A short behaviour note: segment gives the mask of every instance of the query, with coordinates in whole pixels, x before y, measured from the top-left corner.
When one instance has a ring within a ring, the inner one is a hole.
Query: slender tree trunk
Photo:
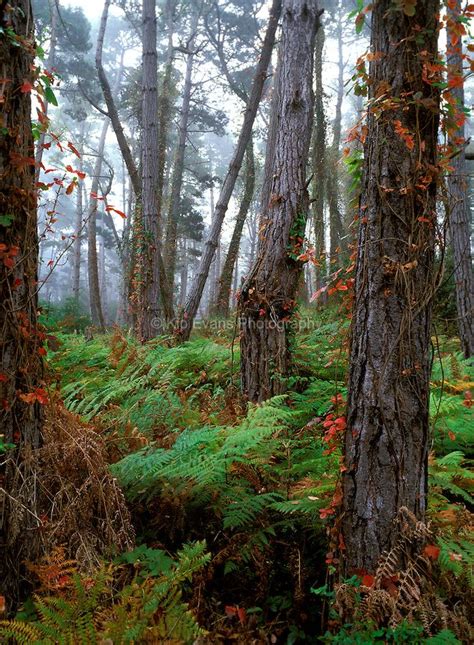
[[[344,67],[342,33],[342,22],[344,15],[342,4],[339,2],[336,35],[337,35],[338,57],[338,81],[335,114],[333,125],[333,140],[327,156],[330,164],[330,172],[326,174],[326,189],[329,212],[330,240],[330,247],[329,254],[331,263],[336,265],[338,258],[338,254],[341,250],[341,239],[343,236],[342,216],[340,206],[339,183],[339,166],[340,145],[342,126],[342,105],[344,93]]]
[[[99,81],[107,108],[108,113],[122,156],[127,168],[136,196],[140,196],[141,186],[139,174],[119,117],[114,98],[114,93],[111,88],[102,63],[103,53],[103,46],[108,18],[108,11],[112,0],[105,0],[97,41],[95,60]]]
[[[187,44],[188,50],[180,118],[178,130],[178,141],[174,160],[167,223],[164,259],[166,268],[170,292],[173,291],[176,263],[177,237],[181,198],[181,194],[184,171],[184,163],[189,116],[192,84],[192,74],[195,54],[194,49],[199,16],[196,12],[191,29],[191,36]]]
[[[187,290],[188,269],[187,250],[187,242],[186,238],[183,239],[182,248],[183,262],[182,264],[180,278],[180,305],[182,308],[185,304]]]
[[[424,517],[427,499],[427,462],[429,443],[428,402],[429,398],[431,302],[435,287],[433,273],[436,207],[436,176],[439,92],[423,80],[423,66],[437,60],[437,28],[438,0],[418,0],[413,18],[395,9],[391,0],[380,0],[373,5],[371,29],[371,50],[379,55],[370,64],[369,102],[390,81],[390,97],[401,100],[399,106],[378,114],[369,108],[364,156],[364,170],[352,329],[343,487],[342,530],[345,547],[347,573],[356,570],[374,571],[381,553],[392,546],[397,538],[396,518],[400,507],[406,507],[420,519]],[[420,96],[417,104],[406,96]],[[426,181],[425,189],[419,187],[420,181]]]
[[[290,370],[290,358],[289,341],[291,316],[295,309],[295,301],[303,265],[297,258],[301,253],[309,206],[306,173],[313,118],[313,93],[312,88],[315,34],[319,25],[319,13],[316,0],[283,0],[282,29],[272,108],[272,127],[276,128],[272,145],[267,151],[264,181],[260,235],[256,261],[243,287],[240,298],[241,376],[242,389],[251,401],[261,401],[284,391]]]
[[[78,184],[76,191],[76,203],[75,224],[74,228],[75,232],[75,236],[73,248],[73,264],[72,273],[73,297],[76,303],[79,304],[80,288],[81,250],[83,229],[84,206],[83,202],[84,188],[82,180]],[[85,130],[85,123],[83,120],[81,124],[79,150],[80,155],[79,164],[79,170],[83,172],[83,153]]]
[[[99,272],[97,250],[97,222],[98,200],[91,196],[88,215],[88,277],[90,304],[92,324],[99,327],[100,331],[105,331],[105,325],[101,303],[100,292]],[[99,143],[92,182],[91,193],[98,194],[100,177],[105,146],[106,137],[109,125],[109,119],[105,118],[103,122]]]
[[[226,175],[224,179],[216,206],[215,217],[203,252],[198,270],[193,282],[179,327],[180,340],[187,340],[190,335],[214,254],[217,247],[222,226],[228,206],[242,163],[246,148],[250,139],[253,125],[262,93],[273,48],[276,30],[281,10],[281,0],[273,0],[266,32],[259,61],[256,68],[251,91],[247,107],[245,111],[244,120],[235,150]]]
[[[474,355],[474,281],[471,248],[471,215],[468,199],[468,179],[465,160],[465,148],[463,144],[458,152],[459,145],[455,145],[455,140],[459,141],[464,140],[465,128],[463,123],[450,137],[450,143],[457,152],[449,164],[453,169],[448,177],[448,210],[450,233],[454,263],[455,290],[458,320],[458,327],[462,350],[466,358]],[[452,31],[461,12],[461,4],[459,0],[455,9],[448,8],[448,49],[447,53],[448,79],[463,76],[462,43],[461,39],[455,46],[451,44]],[[450,90],[451,95],[456,99],[458,109],[464,108],[464,85],[456,84]]]
[[[317,291],[322,285],[322,279],[326,274],[325,249],[325,231],[324,212],[326,177],[326,120],[324,106],[324,97],[322,75],[323,54],[325,38],[323,26],[317,31],[315,46],[315,121],[313,133],[312,159],[313,163],[313,180],[312,184],[313,196],[313,215],[315,239],[315,256],[320,265],[315,267],[315,287]]]
[[[143,0],[143,39],[142,118],[142,211],[144,242],[144,257],[143,310],[141,314],[141,326],[140,335],[143,342],[155,337],[162,331],[159,302],[160,268],[157,261],[157,253],[161,251],[161,224],[157,198],[158,156],[158,96],[156,11],[155,0]]]
[[[229,314],[230,296],[233,272],[238,256],[243,229],[249,208],[252,200],[255,187],[255,165],[252,138],[247,148],[246,157],[245,182],[244,191],[241,204],[238,212],[232,237],[229,246],[226,258],[219,282],[219,290],[216,305],[214,313],[219,316],[227,318]]]
[[[31,450],[41,446],[43,418],[42,406],[37,396],[42,391],[43,364],[38,351],[42,344],[40,332],[37,327],[37,293],[38,249],[35,180],[35,169],[31,161],[34,154],[34,147],[31,126],[31,106],[30,93],[18,91],[26,79],[32,82],[31,72],[34,62],[33,17],[29,0],[17,0],[14,12],[7,1],[0,0],[0,25],[4,33],[0,38],[0,56],[3,78],[0,153],[0,213],[10,216],[10,224],[0,226],[0,321],[1,337],[0,352],[0,426],[4,444],[15,444],[2,457],[0,467],[0,594],[5,597],[8,611],[14,610],[21,594],[23,577],[21,571],[25,561],[36,558],[40,542],[35,473],[32,469]],[[5,35],[7,28],[15,33],[21,44]],[[32,395],[31,402],[21,398]]]
[[[159,130],[158,153],[157,201],[157,205],[160,221],[162,218],[164,199],[164,189],[168,136],[171,119],[171,85],[173,65],[173,2],[168,0],[166,7],[168,22],[168,50],[167,61],[159,104]],[[164,257],[165,272],[167,273],[162,277],[167,283],[168,288],[165,295],[162,292],[162,299],[167,298],[168,302],[163,302],[163,310],[167,321],[171,321],[173,317],[173,279],[168,275],[172,269],[174,275],[174,266],[171,268]],[[165,246],[165,254],[168,248],[167,240]],[[197,18],[196,23],[193,29],[197,28]]]

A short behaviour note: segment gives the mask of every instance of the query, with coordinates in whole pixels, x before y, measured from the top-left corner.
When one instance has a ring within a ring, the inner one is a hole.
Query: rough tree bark
[[[195,55],[195,39],[199,17],[196,12],[191,29],[191,35],[186,45],[187,53],[186,67],[178,133],[178,141],[175,154],[171,183],[171,189],[168,212],[164,258],[169,288],[172,293],[174,282],[176,265],[178,221],[180,210],[181,193],[184,171],[184,161],[188,128],[192,82],[192,74]]]
[[[155,0],[143,0],[143,28],[142,41],[143,51],[142,104],[142,182],[141,189],[144,244],[143,309],[140,313],[140,335],[143,342],[155,337],[160,333],[161,325],[159,301],[160,269],[157,256],[161,251],[161,223],[157,200],[158,148],[159,135],[158,130],[158,94],[156,9]]]
[[[21,569],[26,560],[34,559],[39,542],[39,529],[41,522],[38,517],[35,476],[28,455],[42,444],[42,413],[40,403],[36,397],[43,373],[42,361],[38,351],[41,346],[41,334],[37,328],[37,287],[38,253],[34,150],[31,126],[31,106],[30,93],[19,91],[26,79],[32,82],[31,72],[34,63],[33,18],[29,0],[17,0],[14,11],[8,1],[2,0],[0,4],[0,24],[3,32],[0,38],[0,57],[3,75],[0,150],[0,213],[8,217],[0,225],[0,425],[3,442],[16,446],[5,452],[0,461],[0,594],[6,597],[7,610],[14,609],[20,596],[22,583]],[[21,397],[32,394],[33,401],[27,402]],[[10,37],[7,33],[14,33],[18,39]]]
[[[123,129],[114,98],[114,92],[111,88],[102,63],[103,53],[103,46],[107,24],[110,0],[105,0],[98,36],[95,60],[100,84],[113,130],[116,136],[120,151],[130,177],[137,203],[141,201],[142,183],[135,160]],[[156,266],[156,271],[160,279],[159,285],[165,317],[170,320],[172,316],[172,309],[169,304],[172,300],[165,277],[164,262],[161,254],[161,250],[158,246],[155,250],[154,262]],[[153,21],[155,32],[156,36],[156,25]]]
[[[266,32],[259,60],[257,64],[249,99],[244,115],[244,120],[235,150],[221,188],[215,211],[215,216],[203,252],[197,273],[193,281],[183,314],[179,322],[178,334],[181,340],[185,340],[189,338],[215,251],[217,247],[222,226],[228,206],[242,163],[246,148],[250,139],[253,125],[262,93],[273,48],[277,26],[281,10],[281,0],[273,0]]]
[[[345,545],[346,572],[357,570],[374,571],[382,551],[391,547],[397,538],[395,518],[403,505],[421,519],[425,512],[427,491],[428,421],[431,303],[433,292],[434,235],[436,212],[436,178],[439,93],[433,86],[423,81],[423,65],[437,59],[437,28],[438,0],[418,0],[414,17],[407,16],[389,0],[380,0],[373,5],[371,29],[371,50],[378,54],[370,64],[369,100],[374,102],[368,113],[366,142],[364,152],[364,170],[351,342],[347,426],[345,434],[345,471],[343,475],[342,530]],[[376,97],[386,93],[402,102],[378,114]],[[420,97],[415,101],[406,100],[406,96]]]
[[[306,173],[313,118],[313,95],[312,86],[315,36],[320,21],[316,0],[284,0],[282,11],[282,30],[272,104],[273,144],[267,152],[262,200],[259,243],[256,260],[244,285],[240,296],[241,362],[241,381],[243,391],[251,401],[261,401],[283,391],[290,368],[289,340],[291,316],[295,308],[295,299],[303,265],[298,259],[301,252],[309,205]]]
[[[474,281],[471,248],[471,215],[468,199],[468,177],[465,160],[465,146],[461,145],[459,152],[452,158],[450,165],[453,169],[448,177],[448,202],[447,206],[451,241],[453,253],[456,302],[458,319],[458,327],[462,350],[466,358],[474,355]],[[461,13],[461,4],[458,0],[456,7],[452,8],[448,5],[448,23],[447,27],[448,39],[447,61],[448,71],[448,80],[463,75],[462,43],[461,39],[456,45],[451,44],[452,29]],[[458,108],[464,108],[464,85],[456,84],[450,90],[451,95],[456,99]],[[464,140],[465,130],[464,123],[449,138],[449,142],[455,150],[460,147],[454,141]]]
[[[244,192],[238,213],[236,219],[233,232],[219,282],[219,289],[213,314],[222,317],[229,317],[230,297],[232,278],[239,251],[240,243],[244,225],[253,196],[255,187],[255,164],[252,137],[248,145],[246,155],[245,181]]]

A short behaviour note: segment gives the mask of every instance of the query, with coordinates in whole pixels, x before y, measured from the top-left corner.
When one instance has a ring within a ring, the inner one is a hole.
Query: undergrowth
[[[58,332],[51,344],[51,358],[66,406],[87,422],[92,422],[103,443],[112,472],[128,499],[139,547],[112,565],[112,580],[100,602],[112,623],[93,615],[94,635],[100,622],[101,639],[131,611],[138,630],[157,630],[172,642],[266,642],[314,642],[321,630],[320,617],[327,614],[328,595],[313,592],[334,582],[334,558],[326,546],[335,537],[332,520],[337,510],[340,451],[330,431],[343,421],[347,351],[341,338],[341,324],[328,315],[308,331],[300,331],[296,343],[296,369],[290,393],[248,408],[238,393],[239,350],[227,337],[199,338],[175,348],[164,338],[142,346],[119,331],[87,341],[81,335]],[[460,585],[471,589],[474,556],[469,535],[472,506],[472,425],[471,410],[472,369],[449,339],[441,338],[434,343],[431,397],[432,447],[430,458],[430,560],[448,605],[464,601],[459,595]],[[407,616],[402,612],[397,624],[383,621],[356,627],[329,615],[327,642],[459,642],[447,623],[428,629],[419,615]],[[157,576],[165,574],[192,544],[205,544],[206,558],[196,570],[192,586],[180,579],[171,605],[156,592]],[[157,617],[169,612],[190,629],[189,635],[169,635]],[[37,607],[59,608],[42,594],[35,599],[33,628],[48,638]],[[59,610],[74,613],[78,591]],[[128,596],[136,592],[143,602],[139,610]],[[123,566],[133,567],[134,574],[123,577]],[[397,595],[401,582],[392,580]],[[116,631],[113,642],[123,642]],[[111,592],[115,609],[109,608]],[[147,605],[150,593],[156,601]]]

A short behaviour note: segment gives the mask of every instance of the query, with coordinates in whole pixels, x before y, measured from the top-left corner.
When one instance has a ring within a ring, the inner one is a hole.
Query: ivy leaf
[[[7,215],[0,215],[0,226],[2,226],[6,228],[10,227],[14,219],[14,216],[9,214],[5,214]]]
[[[59,106],[55,95],[53,90],[49,86],[45,86],[45,97],[48,103],[49,103],[55,106]]]

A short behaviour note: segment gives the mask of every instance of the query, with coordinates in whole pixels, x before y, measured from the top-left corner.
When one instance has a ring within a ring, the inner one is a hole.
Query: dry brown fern
[[[429,543],[433,541],[433,535],[429,525],[419,521],[407,508],[401,508],[397,518],[399,538],[392,548],[381,556],[378,566],[373,576],[366,577],[371,586],[363,584],[357,588],[350,584],[345,583],[335,586],[335,608],[338,612],[342,623],[363,623],[370,619],[376,627],[397,627],[403,620],[422,624],[427,636],[435,634],[444,629],[449,629],[463,642],[474,642],[472,628],[469,621],[469,595],[451,575],[449,592],[441,599],[438,586],[443,580],[443,575],[436,571],[434,561],[427,556],[425,549]]]
[[[47,411],[44,433],[44,445],[35,455],[37,479],[44,520],[42,528],[45,544],[52,546],[60,544],[67,545],[67,554],[85,568],[96,564],[100,556],[113,550],[123,550],[133,545],[134,534],[124,496],[108,469],[103,441],[92,428],[83,424],[78,417],[68,412],[60,402],[53,402]]]

